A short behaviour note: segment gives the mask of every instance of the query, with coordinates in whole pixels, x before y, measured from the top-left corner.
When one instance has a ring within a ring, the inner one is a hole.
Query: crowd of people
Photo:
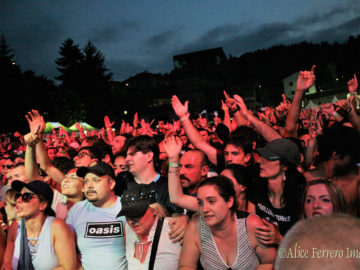
[[[0,167],[0,262],[3,269],[250,269],[304,269],[311,257],[284,256],[284,250],[290,252],[299,242],[309,251],[333,248],[338,250],[357,249],[352,239],[359,234],[360,196],[360,107],[356,74],[349,81],[347,99],[332,103],[321,104],[313,109],[302,109],[301,104],[305,93],[315,82],[315,65],[309,70],[299,72],[294,99],[290,101],[284,95],[281,103],[275,107],[268,107],[252,112],[238,94],[231,96],[224,90],[224,100],[219,101],[224,117],[210,118],[191,116],[187,101],[183,102],[176,96],[171,97],[172,108],[179,119],[170,122],[149,123],[135,115],[132,123],[122,122],[118,131],[108,117],[104,116],[104,129],[87,132],[78,124],[79,132],[70,134],[61,128],[45,135],[45,121],[41,113],[34,109],[25,116],[29,124],[29,132],[23,135],[18,133],[2,135]],[[321,269],[328,265],[359,268],[360,250],[356,261],[323,256],[311,261],[313,269]]]

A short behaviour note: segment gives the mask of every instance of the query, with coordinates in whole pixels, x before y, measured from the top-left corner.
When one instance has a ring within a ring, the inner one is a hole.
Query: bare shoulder
[[[64,229],[68,230],[68,226],[67,225],[63,219],[55,218],[52,223],[51,226],[52,231],[55,231]]]
[[[254,229],[258,226],[263,226],[264,224],[261,218],[255,214],[251,213],[253,214],[249,214],[248,218],[247,216],[247,222],[246,220],[247,226],[250,229]]]

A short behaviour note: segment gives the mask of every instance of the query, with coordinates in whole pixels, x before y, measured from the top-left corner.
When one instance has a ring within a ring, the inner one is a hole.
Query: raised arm
[[[182,144],[179,138],[174,136],[173,134],[167,134],[164,140],[164,148],[168,156],[169,161],[168,180],[168,184],[170,201],[179,207],[187,209],[193,211],[197,211],[198,207],[197,198],[184,194],[180,183],[179,172],[179,156],[182,148]]]
[[[104,118],[104,122],[105,126],[108,139],[107,143],[111,145],[113,141],[113,140],[115,137],[114,133],[112,129],[112,125],[113,126],[115,122],[111,122],[108,116],[105,116]]]
[[[24,139],[27,146],[26,148],[25,157],[25,171],[26,177],[30,180],[41,180],[42,178],[39,174],[38,170],[38,166],[36,162],[36,156],[35,149],[37,142],[38,144],[39,137],[38,139],[37,134],[38,133],[34,134],[30,132],[24,136]]]
[[[225,90],[223,91],[225,98],[225,102],[229,109],[229,112],[231,112],[237,125],[237,126],[246,125],[248,124],[248,122],[246,118],[241,114],[239,109],[235,100],[228,95]],[[231,130],[231,127],[228,128]]]
[[[172,106],[177,116],[178,116],[187,136],[191,143],[198,149],[202,150],[206,154],[212,164],[217,165],[217,153],[216,149],[206,142],[204,141],[202,137],[198,131],[193,125],[190,119],[190,115],[188,111],[188,100],[183,105],[180,101],[177,96],[174,95],[172,98]]]
[[[297,122],[299,118],[301,104],[302,98],[303,100],[304,92],[307,90],[314,84],[315,80],[315,73],[314,75],[315,68],[315,64],[310,71],[300,71],[297,81],[296,90],[293,100],[286,119],[285,132],[285,137],[292,137],[297,138]]]
[[[39,138],[39,142],[36,145],[36,153],[40,163],[40,168],[45,171],[47,175],[53,179],[56,183],[61,184],[61,182],[64,178],[64,174],[53,165],[50,160],[47,153],[43,140]],[[30,113],[29,111],[27,116],[26,114],[26,120],[27,118],[30,128],[31,132],[36,132],[38,126],[41,126],[37,133],[38,137],[42,139],[45,126],[45,122],[43,118],[37,110],[32,110]]]
[[[255,128],[264,138],[266,140],[269,142],[273,140],[282,137],[277,132],[265,123],[260,120],[249,112],[242,98],[238,95],[234,95],[234,98],[236,102],[240,108],[241,112],[245,119],[247,119]]]

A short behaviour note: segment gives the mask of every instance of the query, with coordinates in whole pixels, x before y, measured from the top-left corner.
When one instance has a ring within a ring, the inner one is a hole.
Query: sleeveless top
[[[51,226],[53,221],[55,217],[48,216],[45,221],[42,228],[39,236],[38,245],[36,252],[32,257],[32,264],[36,270],[47,270],[56,268],[59,264],[53,245],[51,239]],[[20,226],[19,224],[15,242],[15,246],[12,264],[13,269],[17,269],[18,262],[20,254],[20,241],[21,237]]]
[[[230,269],[235,270],[256,269],[259,264],[259,260],[251,244],[247,234],[246,222],[247,218],[236,219],[237,229],[237,255],[234,264],[231,266],[229,266],[225,263],[218,250],[210,228],[206,224],[204,220],[200,216],[201,228],[201,250],[200,261],[202,266],[205,270],[209,269],[226,270]]]

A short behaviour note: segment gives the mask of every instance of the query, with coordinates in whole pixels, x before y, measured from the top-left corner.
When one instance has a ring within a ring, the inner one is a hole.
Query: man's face
[[[25,168],[24,166],[17,166],[19,167],[12,168],[9,172],[8,185],[12,185],[10,184],[15,180],[19,180],[23,182],[28,183],[28,178],[26,177]]]
[[[87,167],[92,163],[97,161],[97,159],[91,155],[91,153],[87,150],[83,149],[85,150],[82,150],[74,157],[75,167],[83,167],[81,166]]]
[[[203,130],[202,130],[199,132],[200,134],[206,142],[209,142],[210,141],[210,137],[207,131]]]
[[[116,136],[113,141],[111,145],[112,146],[112,150],[113,154],[115,154],[119,152],[120,152],[123,147],[125,143],[126,139],[124,136]]]
[[[91,202],[97,207],[101,206],[108,201],[112,194],[112,191],[115,185],[115,181],[108,176],[101,176],[101,177],[95,174],[91,173],[87,173],[85,176],[84,181],[84,191],[86,199]]]
[[[226,164],[236,164],[246,166],[246,162],[248,161],[244,152],[241,148],[231,144],[227,144],[224,150],[224,156]]]
[[[127,171],[128,169],[128,167],[125,160],[125,157],[121,156],[119,156],[115,159],[114,164],[114,170],[116,177],[120,172],[124,171]]]
[[[150,153],[152,154],[152,152],[143,154],[141,151],[137,151],[132,147],[130,147],[127,152],[126,161],[127,164],[129,169],[129,172],[135,175],[138,175],[146,169],[147,169],[150,163],[152,162],[150,157],[149,156]]]
[[[183,188],[189,188],[197,186],[200,182],[203,176],[207,174],[207,170],[202,170],[201,161],[202,158],[200,153],[191,151],[189,151],[184,153],[180,160],[180,181]]]

